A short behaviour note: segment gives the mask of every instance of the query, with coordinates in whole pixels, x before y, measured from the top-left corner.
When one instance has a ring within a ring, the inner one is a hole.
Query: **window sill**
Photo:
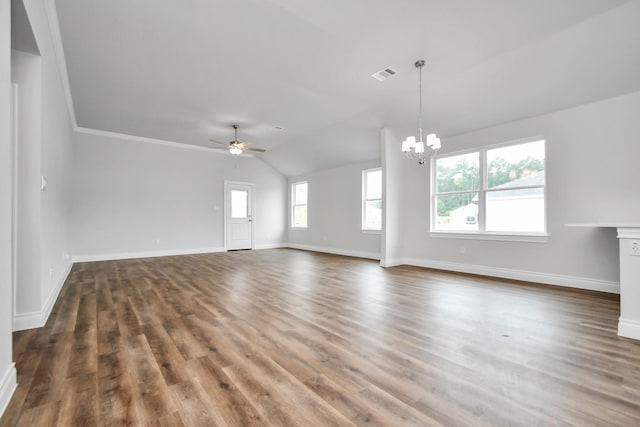
[[[364,234],[381,234],[382,232],[382,230],[372,229],[361,229],[361,232]]]
[[[544,233],[528,234],[511,234],[489,233],[450,232],[430,231],[430,236],[435,238],[458,239],[482,240],[503,241],[525,242],[530,243],[547,243],[549,239],[549,234]]]
[[[308,229],[308,227],[290,227],[290,230],[295,231],[307,231]]]

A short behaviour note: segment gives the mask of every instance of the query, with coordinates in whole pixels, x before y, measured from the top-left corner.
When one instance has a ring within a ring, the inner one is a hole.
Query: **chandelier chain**
[[[418,140],[415,136],[410,136],[402,142],[401,150],[405,155],[406,157],[418,160],[419,165],[424,165],[427,156],[424,149],[429,148],[432,153],[436,153],[441,147],[441,143],[435,132],[426,136],[426,141],[423,137],[423,104],[422,69],[425,65],[425,60],[417,60],[414,64],[419,73],[419,109],[418,113],[419,131]]]
[[[419,71],[419,135],[420,141],[423,141],[423,137],[422,132],[423,127],[422,118],[423,114],[422,83],[422,69],[424,65],[424,60],[420,60],[415,64]]]

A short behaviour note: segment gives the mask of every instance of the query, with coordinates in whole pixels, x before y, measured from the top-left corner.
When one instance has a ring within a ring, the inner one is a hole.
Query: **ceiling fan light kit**
[[[235,145],[231,145],[229,149],[229,152],[234,155],[238,155],[242,154],[243,150],[237,146]]]
[[[425,148],[425,142],[423,139],[422,116],[422,69],[425,65],[425,60],[417,60],[414,65],[419,71],[419,128],[418,139],[414,136],[407,137],[402,143],[401,150],[407,158],[418,160],[419,165],[424,165],[426,157]],[[430,148],[434,155],[441,147],[441,140],[433,133],[426,136],[426,147]]]

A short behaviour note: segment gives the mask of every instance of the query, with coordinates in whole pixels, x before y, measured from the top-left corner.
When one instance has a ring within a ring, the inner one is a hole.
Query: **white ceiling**
[[[418,58],[428,60],[424,71],[425,127],[443,137],[472,130],[640,90],[640,0],[394,0],[135,0],[57,0],[60,28],[78,126],[203,146],[212,138],[227,141],[232,139],[231,123],[241,124],[239,137],[269,150],[258,156],[288,176],[379,157],[379,129],[384,126],[407,131],[417,126],[417,72],[413,65]],[[378,82],[369,75],[386,67],[394,67],[399,74],[384,82]]]
[[[35,55],[40,55],[40,52],[32,30],[31,25],[26,10],[22,1],[20,0],[11,0],[11,48],[17,50]]]

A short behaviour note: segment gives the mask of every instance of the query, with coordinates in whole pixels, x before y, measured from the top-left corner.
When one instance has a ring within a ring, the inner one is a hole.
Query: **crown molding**
[[[60,30],[55,0],[45,0],[44,2],[51,40],[55,57],[71,123],[74,132],[79,133],[138,142],[150,143],[184,149],[210,152],[215,154],[219,154],[233,156],[228,150],[171,141],[100,130],[96,129],[86,128],[78,126],[75,111],[71,94],[70,86],[63,45]],[[244,152],[241,157],[255,157],[254,155]]]
[[[124,140],[128,141],[148,143],[184,149],[209,152],[222,155],[235,156],[225,149],[220,149],[177,142],[152,138],[144,137],[121,133],[100,130],[76,126],[73,130],[77,133]],[[251,154],[247,153],[243,153],[241,157],[255,157]]]
[[[65,56],[60,31],[57,10],[55,4],[55,0],[45,0],[44,2],[46,14],[49,26],[49,30],[61,82],[72,126],[73,129],[77,128],[77,122],[71,94]]]

